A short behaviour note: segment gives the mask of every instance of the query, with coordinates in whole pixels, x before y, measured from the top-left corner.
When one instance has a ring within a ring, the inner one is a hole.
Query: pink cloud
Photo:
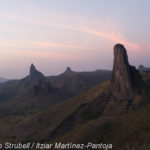
[[[4,40],[0,40],[0,47],[3,48],[1,47],[6,48],[29,48],[27,49],[34,48],[58,48],[73,49],[87,49],[85,50],[93,49],[85,46],[76,45],[68,44],[55,43],[49,42],[30,42],[24,41],[26,42],[20,41],[15,42]],[[18,44],[15,44],[16,43]]]
[[[58,60],[58,61],[61,60],[74,61],[78,61],[84,58],[85,59],[89,59],[89,57],[87,56],[85,56],[81,54],[80,55],[78,54],[60,53],[59,51],[59,53],[52,51],[54,52],[46,51],[30,50],[31,51],[25,50],[18,50],[14,49],[8,50],[7,48],[7,51],[2,51],[3,53],[2,55],[4,56],[5,54],[5,56],[9,54],[10,59],[13,59],[11,58],[15,59],[16,57],[19,58],[21,57],[19,56],[23,57],[22,56],[30,58],[30,57],[35,58],[41,59],[45,59]]]
[[[69,44],[71,45],[67,44],[61,44],[57,43],[45,42],[37,42],[35,43],[31,43],[34,45],[40,47],[46,47],[59,48],[67,48],[71,49],[69,48],[74,49],[89,49],[91,48],[83,46],[77,45],[73,45]]]
[[[133,42],[127,41],[123,36],[120,31],[113,32],[111,33],[97,30],[89,28],[90,27],[85,27],[81,25],[67,25],[59,23],[51,23],[41,20],[37,18],[28,18],[16,16],[5,14],[0,14],[0,17],[2,17],[22,22],[27,23],[37,24],[50,27],[52,26],[53,27],[64,28],[64,29],[76,31],[83,32],[93,35],[97,36],[98,37],[105,38],[113,42],[117,43],[121,43],[128,47],[131,51],[140,51],[140,46],[137,44]],[[68,48],[73,48],[88,49],[87,47],[75,45],[66,45],[57,43],[53,43],[49,42],[50,43],[43,42],[39,42],[41,43],[35,43],[35,45],[40,46],[46,47],[50,47],[61,48],[61,47]],[[111,29],[111,26],[110,27]]]

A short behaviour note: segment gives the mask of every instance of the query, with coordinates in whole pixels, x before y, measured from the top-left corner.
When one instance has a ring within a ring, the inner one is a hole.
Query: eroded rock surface
[[[128,57],[127,52],[123,45],[119,44],[116,44],[114,47],[114,56],[113,69],[111,83],[112,87],[113,95],[119,99],[133,99],[135,95],[140,93],[142,89],[142,82],[143,84],[142,78],[139,72],[135,67],[130,65],[128,61]]]

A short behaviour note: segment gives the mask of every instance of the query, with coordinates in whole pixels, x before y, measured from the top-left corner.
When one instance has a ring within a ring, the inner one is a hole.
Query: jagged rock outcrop
[[[65,71],[64,74],[72,73],[73,72],[69,66],[68,66]]]
[[[139,66],[138,70],[141,71],[150,71],[150,67],[144,67],[143,65],[139,65]]]
[[[141,76],[139,72],[135,67],[130,65],[128,61],[127,51],[126,50],[123,45],[119,44],[116,44],[114,47],[114,55],[113,70],[112,74],[111,83],[113,94],[117,99],[133,99],[135,95],[140,93],[142,89],[142,85],[143,81]]]
[[[31,64],[30,69],[29,77],[31,81],[37,81],[44,78],[44,75],[35,68],[34,64]]]
[[[24,78],[20,81],[20,84],[24,87],[28,87],[32,86],[36,83],[41,79],[46,79],[44,75],[35,68],[34,64],[31,64],[29,72],[29,75]]]

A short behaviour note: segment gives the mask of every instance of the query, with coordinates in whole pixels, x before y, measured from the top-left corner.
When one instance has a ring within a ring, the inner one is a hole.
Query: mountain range
[[[0,77],[0,83],[8,81],[7,80],[7,79]]]
[[[99,71],[87,72],[76,72],[69,69],[67,67],[65,72],[57,76],[47,76],[49,77],[44,76],[41,72],[37,70],[33,64],[31,64],[29,71],[29,75],[28,75],[24,78],[20,80],[10,80],[6,82],[0,84],[0,110],[1,114],[12,113],[10,114],[19,113],[17,112],[22,113],[27,114],[25,113],[33,112],[45,109],[48,107],[50,107],[55,104],[62,102],[65,100],[77,95],[86,90],[89,89],[94,86],[106,81],[110,78],[111,72],[112,71],[103,70]]]
[[[141,150],[148,149],[150,144],[150,125],[149,121],[150,111],[150,100],[149,102],[150,94],[150,71],[144,71],[140,72],[133,66],[129,64],[127,52],[126,48],[121,44],[116,44],[114,47],[114,54],[113,69],[112,71],[104,70],[99,70],[92,72],[78,72],[72,71],[70,67],[66,68],[65,72],[57,76],[52,76],[46,77],[31,64],[28,76],[20,80],[11,80],[0,84],[0,142],[9,141],[16,143],[19,142],[33,142],[37,141],[43,143],[54,143],[60,141],[63,143],[86,143],[90,142],[95,143],[108,143],[113,144],[113,149],[116,150],[134,150],[132,149]]]

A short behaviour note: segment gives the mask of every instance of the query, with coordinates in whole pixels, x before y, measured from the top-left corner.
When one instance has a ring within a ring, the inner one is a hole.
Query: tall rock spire
[[[36,74],[36,69],[34,65],[35,64],[31,64],[30,69],[30,74],[29,72],[30,76],[34,76],[35,72]]]
[[[133,99],[135,95],[136,94],[141,92],[142,86],[142,78],[139,72],[135,67],[130,65],[128,61],[127,51],[126,50],[123,45],[119,44],[116,44],[114,47],[114,55],[113,70],[112,74],[111,83],[113,90],[113,95],[119,99]]]
[[[35,68],[34,64],[31,64],[30,69],[30,71],[29,76],[31,80],[38,80],[44,78],[44,75]]]

